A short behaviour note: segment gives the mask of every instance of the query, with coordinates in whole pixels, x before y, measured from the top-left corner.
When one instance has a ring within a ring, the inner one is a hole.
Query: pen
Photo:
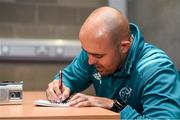
[[[62,70],[60,70],[59,75],[59,88],[61,92],[61,95],[63,91],[62,88]]]
[[[63,89],[62,85],[63,87],[62,82],[62,70],[60,70],[59,73],[59,88],[61,92],[62,95]],[[64,100],[63,101],[61,100],[62,103],[65,103],[69,101],[71,97],[69,97]]]

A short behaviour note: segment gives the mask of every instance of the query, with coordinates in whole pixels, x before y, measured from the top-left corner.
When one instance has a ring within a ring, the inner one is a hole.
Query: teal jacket
[[[124,101],[127,105],[120,113],[121,119],[147,118],[180,118],[180,77],[178,72],[176,68],[171,60],[163,51],[152,45],[144,42],[144,39],[138,27],[134,24],[130,24],[131,33],[134,37],[133,42],[125,62],[121,68],[114,73],[110,75],[106,76],[102,76],[99,74],[94,66],[88,64],[88,57],[86,52],[82,50],[80,54],[73,60],[71,64],[66,67],[63,71],[63,82],[66,86],[70,88],[72,92],[79,92],[89,87],[89,85],[93,84],[95,89],[96,95],[101,97],[105,97],[113,99],[120,99]],[[59,79],[57,74],[54,79]]]

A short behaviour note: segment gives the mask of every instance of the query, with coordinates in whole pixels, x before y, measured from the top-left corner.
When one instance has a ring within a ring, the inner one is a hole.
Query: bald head
[[[127,19],[121,12],[113,8],[109,7],[102,7],[93,11],[86,20],[83,25],[80,31],[80,37],[84,34],[89,34],[89,33],[93,35],[98,38],[103,36],[107,38],[112,41],[118,41],[123,39],[121,38],[129,38],[130,35],[128,34],[130,33],[128,20]]]

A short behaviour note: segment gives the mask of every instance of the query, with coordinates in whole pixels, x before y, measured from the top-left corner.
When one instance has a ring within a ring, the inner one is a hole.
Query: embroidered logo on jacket
[[[119,91],[119,95],[122,100],[122,101],[126,103],[128,99],[131,95],[132,89],[128,87],[124,87]]]
[[[100,84],[102,83],[101,78],[101,76],[99,72],[95,73],[94,72],[93,77],[97,80],[99,80]]]

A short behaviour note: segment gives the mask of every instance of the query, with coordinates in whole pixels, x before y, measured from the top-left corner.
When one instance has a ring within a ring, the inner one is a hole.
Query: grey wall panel
[[[167,53],[172,59],[179,69],[180,69],[180,53],[179,55],[180,47],[180,33],[179,35],[180,27],[180,0],[129,0],[128,5],[128,13],[130,21],[138,24],[143,33],[145,38],[148,42],[152,43],[167,52]]]

